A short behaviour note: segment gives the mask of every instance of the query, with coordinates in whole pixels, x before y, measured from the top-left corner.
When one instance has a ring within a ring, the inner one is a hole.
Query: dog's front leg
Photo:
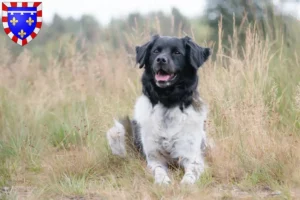
[[[194,184],[200,177],[204,170],[204,161],[201,154],[194,158],[182,158],[180,163],[182,167],[183,167],[185,172],[183,177],[181,181],[181,184]]]
[[[204,170],[204,161],[203,154],[201,150],[201,138],[193,137],[186,137],[185,140],[178,144],[177,147],[179,155],[179,165],[184,168],[185,173],[181,181],[181,184],[194,184],[200,177]]]
[[[151,171],[154,177],[156,185],[157,184],[168,185],[171,181],[167,173],[167,163],[164,157],[161,156],[158,152],[154,151],[153,151],[146,154],[147,159],[147,163],[148,167]]]

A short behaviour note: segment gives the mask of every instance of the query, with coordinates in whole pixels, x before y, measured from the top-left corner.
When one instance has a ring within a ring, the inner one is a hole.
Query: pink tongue
[[[155,79],[158,81],[168,81],[171,77],[171,75],[164,75],[159,73],[155,75]]]

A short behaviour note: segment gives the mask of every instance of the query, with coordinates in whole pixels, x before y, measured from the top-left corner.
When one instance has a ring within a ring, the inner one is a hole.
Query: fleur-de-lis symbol
[[[9,21],[13,24],[14,27],[18,22],[18,21],[14,16],[12,20]]]
[[[28,20],[26,20],[26,24],[27,22],[29,26],[33,25],[31,24],[34,23],[34,19],[33,21],[31,17],[30,16]]]
[[[22,39],[26,34],[27,33],[23,31],[23,29],[21,29],[21,30],[18,34],[18,36],[19,34]]]

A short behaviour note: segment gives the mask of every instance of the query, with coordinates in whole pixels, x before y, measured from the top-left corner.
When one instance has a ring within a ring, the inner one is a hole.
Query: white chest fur
[[[204,120],[205,122],[207,111],[205,106],[200,111],[196,111],[192,105],[182,111],[179,106],[172,108],[167,108],[159,103],[153,107],[150,101],[145,95],[140,96],[135,105],[134,118],[140,125],[141,129],[141,138],[143,145],[144,151],[147,157],[151,156],[157,159],[158,155],[163,156],[168,161],[175,159],[179,159],[183,157],[187,159],[194,160],[198,155],[196,154],[201,154],[201,146],[205,141],[206,137],[204,129]]]
[[[159,103],[153,107],[151,103],[147,97],[143,95],[138,98],[135,106],[134,117],[140,128],[137,134],[140,134],[141,141],[144,153],[146,156],[148,166],[154,176],[156,183],[163,184],[167,184],[171,181],[167,173],[167,164],[176,162],[185,169],[185,173],[181,181],[183,183],[193,184],[198,179],[204,170],[204,160],[202,154],[202,150],[206,145],[206,134],[204,128],[204,124],[207,113],[207,109],[205,105],[202,101],[195,100],[192,105],[182,111],[178,106],[173,108],[167,108]],[[125,129],[123,125],[117,121],[115,121],[115,126],[108,130],[107,135],[108,141],[113,153],[117,155],[124,156],[126,155],[125,143]]]

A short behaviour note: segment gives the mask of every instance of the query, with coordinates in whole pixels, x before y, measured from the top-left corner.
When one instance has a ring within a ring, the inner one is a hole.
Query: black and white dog
[[[211,53],[210,49],[199,46],[188,37],[180,38],[155,35],[146,44],[136,47],[136,60],[140,67],[144,69],[142,80],[143,90],[141,96],[137,99],[134,110],[134,119],[130,121],[131,129],[129,134],[123,122],[115,120],[115,125],[107,133],[107,137],[109,145],[115,155],[126,156],[126,136],[132,136],[132,145],[142,153],[145,157],[149,168],[153,174],[155,179],[155,183],[162,184],[169,184],[171,181],[167,173],[168,164],[175,162],[184,168],[185,173],[181,181],[184,184],[192,184],[196,182],[204,170],[204,165],[203,152],[206,146],[206,133],[204,127],[207,114],[207,108],[205,104],[199,96],[197,91],[198,79],[197,70],[209,57]]]

